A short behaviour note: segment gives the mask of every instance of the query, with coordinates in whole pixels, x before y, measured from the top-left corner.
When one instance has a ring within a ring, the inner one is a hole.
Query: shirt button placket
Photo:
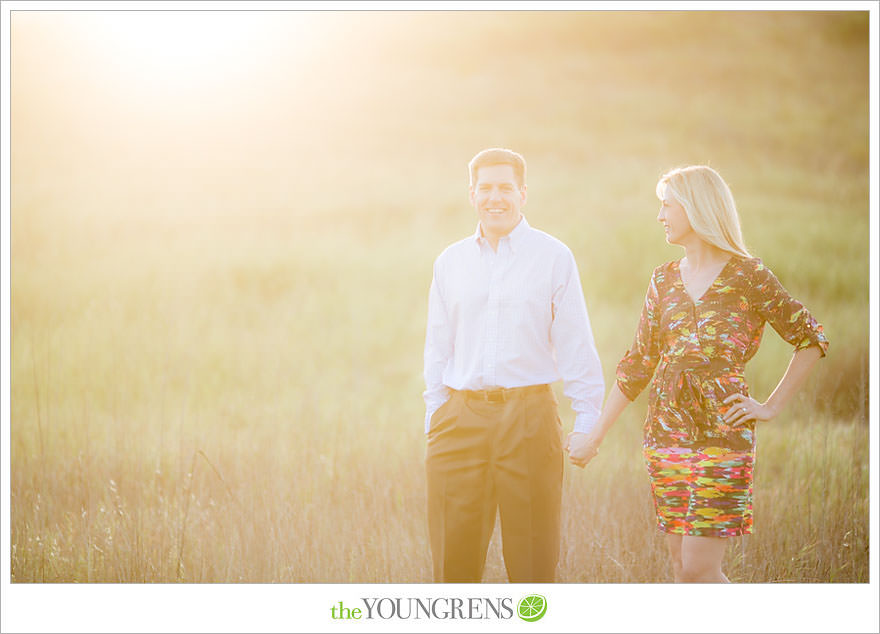
[[[494,386],[498,385],[496,377],[499,327],[499,316],[501,273],[502,267],[498,253],[491,253],[486,328],[487,326],[484,359],[484,378],[487,386]]]

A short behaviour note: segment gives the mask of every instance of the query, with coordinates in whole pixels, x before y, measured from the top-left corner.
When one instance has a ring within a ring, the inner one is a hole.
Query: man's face
[[[480,167],[476,173],[476,181],[470,189],[470,200],[478,214],[484,236],[495,241],[509,233],[517,226],[521,216],[521,209],[526,201],[526,186],[520,187],[516,180],[513,166],[501,164]]]

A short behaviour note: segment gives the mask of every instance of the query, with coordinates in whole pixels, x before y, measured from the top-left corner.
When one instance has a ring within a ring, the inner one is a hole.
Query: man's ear
[[[475,191],[473,187],[474,186],[469,186],[468,191],[468,196],[469,202],[473,205],[475,201],[474,196],[475,198]]]
[[[522,203],[523,207],[526,203],[527,201],[527,185],[523,185],[520,190]]]

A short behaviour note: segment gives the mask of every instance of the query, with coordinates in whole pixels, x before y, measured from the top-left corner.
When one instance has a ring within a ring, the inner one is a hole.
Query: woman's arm
[[[725,415],[725,421],[730,424],[740,424],[750,420],[763,421],[769,420],[775,417],[781,412],[785,405],[803,384],[817,361],[823,356],[823,351],[817,344],[795,352],[785,373],[773,392],[765,403],[761,403],[752,398],[739,394],[734,394],[725,399],[724,403],[733,405]]]
[[[599,446],[607,433],[622,412],[630,402],[615,382],[611,389],[596,425],[589,433],[574,432],[570,433],[565,444],[565,448],[568,452],[570,461],[577,466],[583,468],[591,459],[597,455]]]
[[[659,332],[661,303],[657,280],[663,270],[662,266],[654,269],[647,290],[633,344],[618,364],[616,370],[616,380],[609,393],[601,413],[594,426],[588,433],[573,431],[569,435],[564,446],[572,463],[583,468],[598,452],[598,447],[607,432],[625,408],[650,382],[660,358]]]

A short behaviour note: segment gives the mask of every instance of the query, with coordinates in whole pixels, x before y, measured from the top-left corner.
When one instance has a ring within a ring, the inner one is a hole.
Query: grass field
[[[472,232],[477,218],[467,202],[467,160],[483,147],[506,146],[524,153],[529,165],[528,222],[566,241],[577,259],[607,384],[632,338],[651,269],[681,252],[665,244],[656,216],[655,181],[670,166],[709,162],[727,179],[737,200],[747,243],[824,325],[832,346],[801,394],[778,419],[759,427],[754,536],[732,540],[725,569],[738,582],[868,582],[869,517],[868,330],[869,313],[868,13],[778,12],[288,13],[274,17],[222,70],[181,57],[166,67],[150,66],[84,15],[33,12],[12,18],[11,325],[11,573],[13,582],[430,582],[425,514],[422,353],[431,265],[444,246]],[[658,582],[671,580],[662,538],[653,527],[647,477],[640,461],[644,396],[626,411],[587,470],[566,469],[561,582]],[[755,397],[766,399],[788,363],[791,349],[768,328],[762,349],[746,371]],[[497,533],[484,580],[505,581]],[[574,416],[557,385],[566,431]]]

